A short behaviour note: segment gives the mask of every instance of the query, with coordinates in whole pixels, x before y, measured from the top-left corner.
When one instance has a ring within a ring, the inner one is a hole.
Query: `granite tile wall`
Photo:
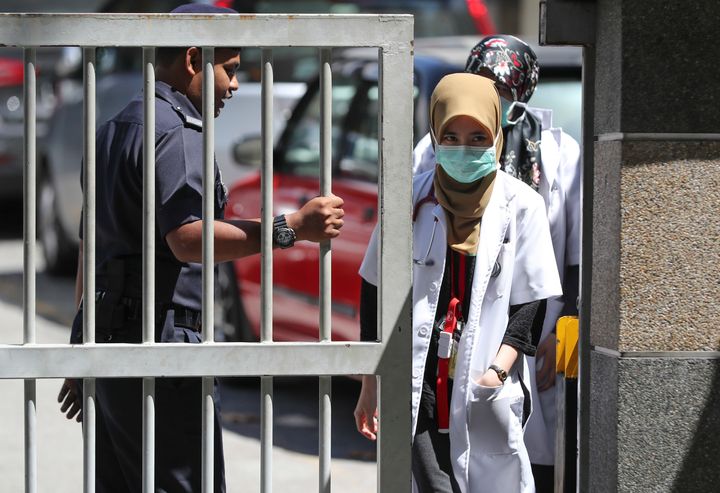
[[[618,346],[620,302],[619,284],[620,260],[620,232],[621,228],[620,215],[621,198],[620,193],[620,175],[622,155],[622,142],[595,142],[593,212],[592,246],[593,250],[592,271],[591,335],[591,344],[614,349]]]
[[[589,406],[589,436],[588,459],[590,471],[589,478],[589,492],[594,493],[609,493],[617,490],[618,480],[618,376],[617,359],[592,351],[591,356],[591,366]]]
[[[705,351],[720,350],[720,186],[720,142],[611,141],[595,143],[593,234],[593,304],[591,310],[591,344],[619,351]]]
[[[720,142],[626,142],[623,147],[620,193],[621,197],[620,272],[620,318],[618,351],[704,351],[720,349],[720,190]]]
[[[720,93],[712,89],[713,81],[720,80],[720,64],[713,62],[710,40],[714,37],[720,17],[720,2],[663,2],[655,0],[597,0],[596,38],[597,60],[596,87],[596,107],[603,110],[594,112],[595,135],[612,132],[671,133],[711,133],[720,131],[720,112],[714,110],[720,106]]]
[[[720,393],[716,391],[720,382],[720,361],[715,359],[645,358],[618,358],[594,352],[591,359],[593,371],[591,382],[593,390],[590,401],[590,458],[591,476],[590,491],[606,493],[615,491],[633,493],[656,492],[702,492],[717,491],[720,484],[720,439]]]
[[[720,106],[720,94],[709,86],[706,90],[702,81],[720,81],[720,65],[707,58],[705,54],[712,50],[712,40],[716,37],[720,15],[720,1],[696,1],[674,2],[651,0],[616,0],[623,5],[614,9],[621,9],[622,39],[622,83],[617,86],[621,91],[621,132],[710,133],[720,131],[720,112],[714,110]]]
[[[596,17],[596,46],[595,105],[603,110],[594,112],[594,119],[595,135],[610,132],[620,132],[622,92],[617,89],[622,78],[622,8],[623,2],[619,0],[597,0],[597,8],[603,15]]]

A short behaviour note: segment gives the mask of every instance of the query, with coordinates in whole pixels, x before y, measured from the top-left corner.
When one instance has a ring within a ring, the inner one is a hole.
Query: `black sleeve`
[[[579,292],[579,265],[574,265],[572,266],[567,266],[564,274],[563,287],[563,293],[564,306],[559,316],[578,316],[578,305],[577,307]]]
[[[377,332],[377,287],[362,278],[360,301],[360,341],[373,342],[378,341]]]
[[[509,312],[510,317],[504,338],[502,342],[529,356],[534,356],[536,352],[536,347],[539,341],[546,310],[546,300],[539,300],[533,302],[511,306]]]

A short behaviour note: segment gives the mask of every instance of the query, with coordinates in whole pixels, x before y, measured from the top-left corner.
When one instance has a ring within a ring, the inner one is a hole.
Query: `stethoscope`
[[[432,266],[435,264],[434,260],[429,257],[434,240],[438,223],[438,218],[434,216],[434,220],[431,235],[427,249],[422,259],[413,258],[413,264],[417,265]],[[433,205],[439,205],[434,193],[434,186],[431,186],[430,190],[427,196],[422,199],[414,206],[412,218],[413,223],[415,223],[420,208],[427,203],[431,203]]]
[[[434,240],[438,223],[438,217],[435,216],[428,246],[424,255],[422,258],[413,258],[413,264],[418,265],[427,266],[429,267],[434,265],[435,261],[429,257]],[[415,223],[420,208],[425,204],[430,203],[433,205],[439,205],[434,193],[434,186],[432,186],[427,196],[417,202],[413,209],[412,222]],[[500,274],[502,267],[496,259],[491,273],[491,277],[496,277]]]

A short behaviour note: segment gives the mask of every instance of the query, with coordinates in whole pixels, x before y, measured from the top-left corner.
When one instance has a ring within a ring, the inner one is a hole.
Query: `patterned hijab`
[[[466,73],[459,73],[446,76],[438,83],[431,97],[430,110],[430,122],[434,142],[441,140],[447,126],[455,117],[467,116],[475,120],[489,130],[496,147],[496,155],[500,156],[503,145],[503,138],[500,128],[500,104],[498,94],[492,81],[482,76]],[[478,247],[481,217],[490,199],[496,173],[494,172],[478,181],[466,184],[457,182],[445,173],[441,166],[437,165],[435,170],[434,187],[436,198],[448,216],[448,245],[454,250],[465,255],[475,256]]]
[[[501,169],[510,175],[517,178],[527,184],[536,191],[538,191],[542,166],[542,162],[540,145],[542,128],[539,120],[522,106],[516,106],[509,118],[508,125],[502,128],[505,141],[505,145],[501,159]]]
[[[509,115],[509,124],[503,128],[505,145],[500,163],[502,170],[524,182],[537,191],[539,185],[541,165],[540,145],[541,129],[541,121],[525,110],[525,105],[535,91],[539,75],[539,66],[535,52],[527,43],[511,35],[498,34],[485,37],[472,49],[466,65],[466,72],[484,75],[494,80],[497,87],[505,88],[512,96],[512,100],[516,102],[513,114]]]

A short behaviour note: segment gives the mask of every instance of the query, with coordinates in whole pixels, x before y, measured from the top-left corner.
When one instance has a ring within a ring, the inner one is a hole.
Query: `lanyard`
[[[466,284],[466,256],[452,252],[450,259],[451,293],[450,300],[442,331],[439,336],[438,345],[438,371],[436,385],[436,396],[438,429],[439,433],[449,433],[449,407],[448,384],[450,369],[450,360],[453,354],[454,334],[457,329],[458,320],[462,321],[462,301],[464,300]],[[458,282],[456,287],[455,257],[459,257]]]

